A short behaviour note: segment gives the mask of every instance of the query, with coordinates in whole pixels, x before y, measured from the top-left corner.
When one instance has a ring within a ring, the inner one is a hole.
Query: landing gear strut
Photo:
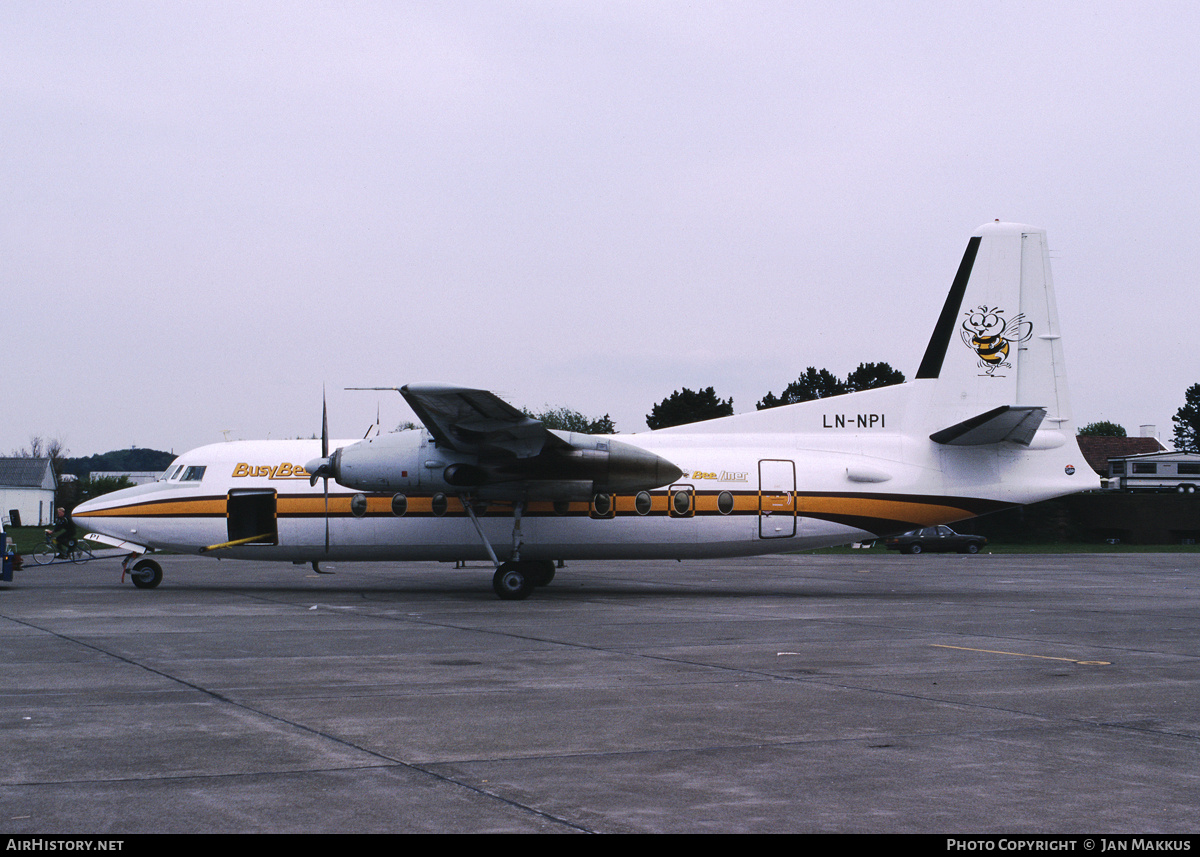
[[[549,584],[555,576],[555,563],[547,560],[531,561],[519,559],[522,542],[521,519],[525,504],[522,499],[514,504],[511,558],[501,563],[477,518],[470,497],[466,494],[460,494],[460,500],[483,545],[496,569],[493,579],[493,589],[502,600],[523,600],[531,594],[534,588]]]

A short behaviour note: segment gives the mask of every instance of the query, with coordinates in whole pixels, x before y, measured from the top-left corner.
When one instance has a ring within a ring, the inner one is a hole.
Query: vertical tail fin
[[[1046,409],[1044,429],[1072,430],[1060,335],[1044,229],[1000,222],[985,225],[971,238],[916,377],[938,380],[933,404],[943,420],[966,419],[995,408]]]

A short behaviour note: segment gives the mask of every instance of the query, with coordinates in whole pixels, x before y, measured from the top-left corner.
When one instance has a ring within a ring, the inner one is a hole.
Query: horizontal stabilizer
[[[935,442],[943,445],[972,446],[996,444],[1006,440],[1028,447],[1048,411],[1041,406],[1012,406],[1004,405],[934,433],[929,438]]]

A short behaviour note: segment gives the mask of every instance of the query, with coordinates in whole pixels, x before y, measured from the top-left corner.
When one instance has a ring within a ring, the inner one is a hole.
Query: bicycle
[[[47,532],[45,544],[37,548],[33,553],[33,559],[37,565],[46,565],[58,561],[85,562],[96,558],[95,557],[90,546],[81,539],[76,539],[65,549],[53,542],[51,534]],[[65,550],[67,556],[63,558],[60,553]]]

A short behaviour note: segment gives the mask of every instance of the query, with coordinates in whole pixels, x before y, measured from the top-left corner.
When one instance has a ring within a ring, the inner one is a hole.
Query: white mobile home
[[[1200,485],[1200,454],[1175,452],[1162,452],[1149,454],[1130,456],[1109,459],[1109,487],[1133,491],[1160,491],[1169,490],[1184,493],[1194,493]]]

